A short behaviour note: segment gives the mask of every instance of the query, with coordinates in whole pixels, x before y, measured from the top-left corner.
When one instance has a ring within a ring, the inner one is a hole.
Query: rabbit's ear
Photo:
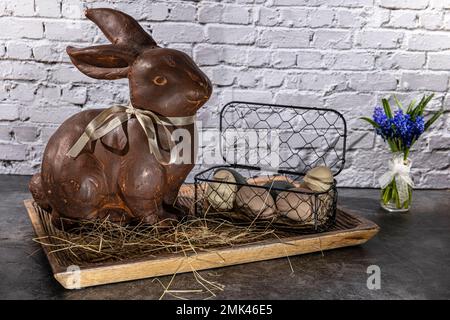
[[[105,79],[112,80],[127,77],[130,65],[133,63],[138,53],[128,48],[112,45],[101,45],[84,48],[76,48],[68,46],[66,50],[73,64],[83,73],[93,78],[100,79]]]
[[[85,12],[86,17],[95,23],[112,43],[116,45],[123,45],[139,51],[142,48],[156,46],[156,43],[150,35],[139,25],[137,21],[130,16],[120,11],[108,8],[98,8],[94,9],[87,9]]]

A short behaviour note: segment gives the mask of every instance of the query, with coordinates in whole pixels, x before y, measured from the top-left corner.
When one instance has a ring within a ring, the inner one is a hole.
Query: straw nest
[[[250,219],[245,215],[238,212],[210,212],[208,209],[202,217],[188,216],[180,221],[170,220],[165,220],[153,225],[140,224],[134,225],[123,225],[111,222],[106,218],[102,220],[84,220],[76,222],[76,226],[69,231],[56,228],[51,221],[49,213],[39,209],[41,213],[41,222],[48,236],[32,239],[46,247],[59,263],[64,266],[74,265],[91,266],[105,263],[156,258],[174,254],[178,254],[187,256],[203,252],[217,252],[221,249],[272,239],[278,240],[304,232],[303,228],[296,227],[295,223],[288,223],[288,219],[283,223],[273,220]],[[177,298],[183,298],[179,295],[186,294],[207,293],[209,298],[215,296],[215,292],[224,290],[222,284],[205,279],[194,268],[191,272],[202,288],[191,290],[170,290],[175,274],[166,286],[156,278],[165,289],[161,297],[167,294]],[[174,204],[187,212],[193,212],[193,188],[183,188]]]
[[[111,222],[106,219],[102,220],[87,220],[77,221],[77,226],[67,231],[58,229],[52,225],[49,217],[43,221],[47,230],[48,236],[33,239],[37,242],[49,248],[50,253],[63,257],[67,263],[80,265],[128,260],[162,256],[166,254],[183,254],[187,255],[268,239],[281,236],[281,232],[277,232],[275,228],[270,228],[267,222],[256,222],[252,224],[243,222],[239,223],[226,219],[219,212],[203,217],[189,217],[180,221],[166,220],[154,225],[139,224],[126,226]]]
[[[239,212],[214,212],[210,206],[201,217],[190,215],[180,221],[167,219],[153,225],[142,224],[132,225],[125,225],[109,221],[107,217],[102,220],[90,220],[72,221],[68,220],[63,225],[77,225],[69,231],[59,229],[53,226],[49,214],[44,212],[41,217],[47,236],[33,239],[46,247],[65,265],[75,264],[81,265],[156,257],[168,254],[182,254],[189,255],[204,251],[209,251],[241,245],[269,239],[278,239],[305,232],[305,227],[298,224],[288,219],[258,219],[258,216],[252,217]],[[186,212],[194,213],[194,189],[189,185],[184,185],[173,205]]]
[[[170,254],[178,254],[187,256],[203,252],[216,252],[220,255],[219,249],[231,247],[268,239],[280,239],[289,233],[278,231],[266,222],[256,221],[252,223],[234,221],[226,218],[219,213],[209,214],[203,217],[190,217],[181,221],[171,221],[167,220],[155,225],[148,225],[140,224],[132,226],[125,226],[105,220],[79,221],[77,226],[69,231],[61,230],[53,226],[49,214],[44,211],[40,218],[48,236],[33,239],[37,242],[46,247],[62,265],[71,265],[90,266],[102,263],[156,258]],[[176,272],[165,285],[159,277],[152,280],[159,283],[163,289],[160,299],[167,297],[179,299],[207,299],[215,297],[217,293],[223,291],[225,286],[214,279],[218,276],[211,272],[200,273],[192,267],[192,275],[194,279],[193,288],[185,288],[177,289]],[[292,267],[287,257],[292,272]]]

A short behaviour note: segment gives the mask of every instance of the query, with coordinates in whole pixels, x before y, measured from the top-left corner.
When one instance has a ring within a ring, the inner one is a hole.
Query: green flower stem
[[[405,162],[408,158],[410,149],[408,147],[406,150],[405,148],[404,155],[404,160]]]
[[[409,148],[404,147],[400,141],[396,139],[387,139],[388,144],[391,151],[394,153],[402,152],[404,157],[405,162],[408,158],[410,152],[410,148],[411,148],[415,141],[416,140],[414,140]]]
[[[396,185],[395,178],[392,183],[393,183],[393,197],[395,201],[396,206],[397,208],[401,208],[402,207],[400,201],[398,193],[398,190]]]
[[[392,196],[392,187],[393,186],[389,185],[384,189],[382,191],[382,195],[383,203],[386,204],[389,202]]]
[[[397,209],[405,208],[409,208],[410,205],[412,200],[412,189],[409,185],[408,188],[408,198],[404,203],[400,203],[400,200],[395,180],[394,178],[382,191],[381,198],[384,204],[386,205],[389,203],[394,203]]]

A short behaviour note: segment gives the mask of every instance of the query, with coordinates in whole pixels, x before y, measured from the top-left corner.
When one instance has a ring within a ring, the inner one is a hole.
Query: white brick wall
[[[112,82],[99,81],[86,77],[71,65],[65,51],[67,45],[85,46],[106,41],[98,29],[82,16],[83,7],[113,7],[127,12],[138,19],[160,44],[182,50],[193,56],[213,81],[215,93],[199,116],[210,128],[216,127],[220,106],[233,99],[333,108],[345,113],[349,127],[349,144],[347,168],[338,178],[342,186],[377,186],[376,178],[383,172],[389,155],[380,139],[375,139],[369,127],[357,118],[362,115],[369,115],[377,101],[396,92],[400,99],[410,100],[430,91],[437,92],[432,109],[450,108],[449,82],[450,68],[450,0],[213,0],[209,1],[155,0],[0,0],[0,173],[30,174],[39,170],[40,158],[45,144],[58,125],[68,117],[84,108],[103,107],[128,100],[127,82],[123,80]],[[450,117],[447,111],[431,133],[425,135],[413,152],[415,181],[419,187],[441,188],[450,187]]]

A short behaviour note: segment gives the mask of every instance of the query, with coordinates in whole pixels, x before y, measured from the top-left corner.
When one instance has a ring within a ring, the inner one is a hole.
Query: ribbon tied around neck
[[[104,110],[93,119],[86,127],[83,133],[67,153],[66,155],[73,158],[77,157],[89,141],[94,141],[99,139],[132,118],[135,117],[143,129],[148,141],[149,150],[161,164],[166,165],[176,163],[178,155],[173,150],[175,144],[172,138],[171,133],[166,126],[181,126],[195,124],[195,115],[182,117],[166,117],[158,115],[151,111],[134,108],[131,104],[125,106],[113,106]],[[165,161],[160,151],[160,147],[158,143],[156,126],[160,124],[163,130],[162,133],[166,136],[170,150],[170,157],[169,161]]]
[[[414,184],[410,176],[410,171],[412,163],[409,159],[405,161],[402,155],[396,155],[388,162],[389,171],[385,173],[379,178],[379,182],[382,189],[386,188],[391,182],[395,179],[396,186],[398,193],[400,203],[403,205],[404,202],[407,201],[409,196],[408,191],[408,186],[414,187]]]

